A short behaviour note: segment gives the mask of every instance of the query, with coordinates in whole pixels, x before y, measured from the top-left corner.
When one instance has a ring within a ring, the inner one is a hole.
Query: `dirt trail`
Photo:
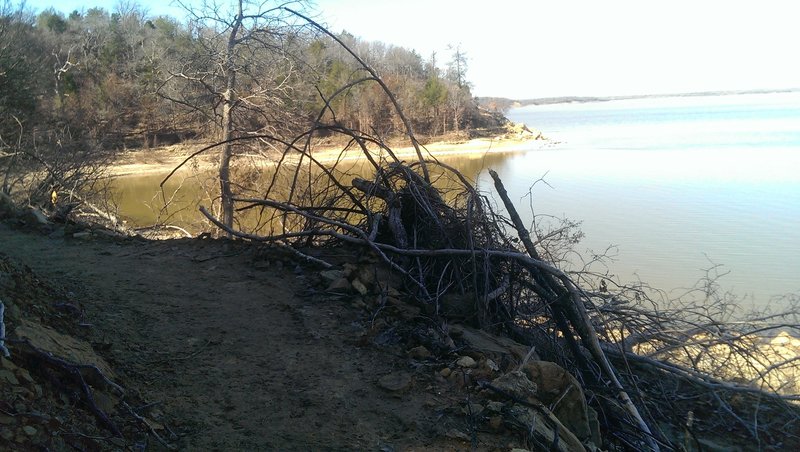
[[[254,247],[216,241],[122,241],[97,238],[82,241],[56,233],[49,235],[21,232],[0,223],[0,252],[32,267],[36,273],[73,291],[84,307],[92,326],[92,342],[105,344],[105,356],[120,376],[122,385],[140,392],[170,419],[182,450],[421,450],[468,449],[470,444],[446,438],[445,433],[459,422],[435,407],[448,405],[446,389],[437,387],[430,370],[414,371],[399,344],[380,347],[363,339],[370,324],[364,313],[343,301],[314,295],[309,290],[318,278],[317,271],[297,265],[293,260],[270,254],[260,255]],[[376,384],[382,376],[399,373],[412,376],[414,390],[392,395]]]

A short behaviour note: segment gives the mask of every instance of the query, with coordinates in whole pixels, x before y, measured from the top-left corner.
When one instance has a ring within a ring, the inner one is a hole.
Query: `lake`
[[[586,257],[612,246],[614,260],[595,270],[615,275],[623,282],[641,280],[664,290],[692,286],[712,264],[721,264],[720,272],[728,272],[720,281],[721,287],[761,306],[774,296],[800,292],[800,152],[800,93],[658,98],[523,107],[509,111],[508,118],[542,131],[551,141],[526,144],[519,152],[441,159],[477,181],[480,188],[488,192],[494,190],[486,169],[496,169],[524,217],[531,221],[531,204],[536,215],[544,214],[580,220],[585,237],[576,249]],[[153,198],[162,175],[119,177],[121,213],[137,225],[154,221]],[[194,198],[201,188],[198,181],[187,178],[181,198],[186,209],[170,220],[183,225],[196,219]]]
[[[509,118],[541,130],[558,144],[546,150],[509,157],[500,172],[519,195],[546,173],[545,178],[552,188],[538,183],[533,191],[536,210],[583,220],[583,249],[603,250],[609,243],[617,246],[617,256],[609,269],[624,281],[638,278],[660,288],[688,287],[713,263],[724,265],[720,270],[729,273],[720,280],[721,286],[760,305],[773,296],[800,292],[800,93],[658,98],[524,107],[509,111]]]

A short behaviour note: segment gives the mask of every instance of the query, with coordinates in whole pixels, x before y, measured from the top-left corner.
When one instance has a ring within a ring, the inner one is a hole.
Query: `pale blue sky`
[[[613,95],[739,89],[800,88],[800,64],[796,48],[800,40],[800,3],[787,0],[681,0],[659,1],[627,0],[584,1],[572,0],[495,0],[488,2],[455,0],[316,0],[315,5],[320,17],[334,31],[346,30],[364,38],[413,48],[426,57],[436,50],[440,62],[447,61],[447,44],[459,44],[469,57],[468,78],[473,82],[475,95],[520,98],[570,95]],[[54,5],[65,11],[100,6],[112,10],[116,3],[91,0],[28,0],[27,5],[38,10]],[[140,0],[151,14],[180,13],[168,0]]]

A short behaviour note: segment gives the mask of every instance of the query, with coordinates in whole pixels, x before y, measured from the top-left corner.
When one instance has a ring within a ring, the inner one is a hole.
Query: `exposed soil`
[[[444,450],[480,449],[505,450],[518,444],[514,436],[496,425],[495,431],[473,425],[462,409],[469,397],[459,389],[458,378],[442,379],[439,371],[451,357],[410,359],[407,352],[414,344],[408,331],[426,326],[405,326],[388,311],[376,313],[351,295],[335,295],[320,285],[319,269],[309,267],[280,252],[222,240],[150,241],[106,238],[96,235],[76,239],[61,227],[48,235],[20,230],[0,222],[0,254],[31,267],[46,283],[66,292],[84,309],[83,321],[92,325],[78,329],[114,369],[116,382],[138,395],[157,412],[151,415],[165,440],[183,450]],[[103,450],[123,447],[117,442],[97,440],[91,443]],[[339,249],[327,259],[352,259],[350,253]],[[148,449],[163,448],[151,438]]]

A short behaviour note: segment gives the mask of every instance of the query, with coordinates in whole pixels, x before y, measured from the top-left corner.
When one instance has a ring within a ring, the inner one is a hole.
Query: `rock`
[[[461,325],[455,324],[449,326],[450,335],[461,340],[471,349],[479,351],[500,361],[505,356],[513,357],[516,361],[520,361],[527,355],[529,348],[510,339],[492,335],[484,331]],[[534,354],[533,359],[538,360],[539,358]]]
[[[33,436],[37,433],[37,429],[31,426],[27,425],[25,426],[22,427],[22,428],[26,435]]]
[[[535,383],[531,382],[525,373],[518,371],[512,371],[493,380],[492,385],[498,389],[523,401],[532,401],[535,397],[537,388]]]
[[[357,269],[357,266],[353,264],[349,263],[344,263],[342,272],[344,277],[349,278],[352,276]]]
[[[346,278],[342,270],[323,270],[319,274],[322,280],[330,284],[342,278]]]
[[[500,431],[498,430],[502,429],[503,424],[503,420],[502,416],[496,415],[497,416],[492,416],[488,418],[488,424],[491,429],[495,431]]]
[[[404,373],[393,373],[381,377],[378,381],[378,386],[388,391],[398,393],[404,392],[410,388],[412,384],[412,379],[411,375]]]
[[[558,447],[554,449],[563,452],[584,452],[587,450],[580,441],[570,430],[560,423],[558,419],[543,406],[536,410],[516,404],[509,409],[509,416],[524,425],[528,426],[529,431],[537,436],[545,438],[554,438],[557,433],[558,437]]]
[[[326,291],[331,292],[347,292],[351,290],[351,284],[346,278],[342,277],[330,283],[326,290]]]
[[[4,300],[4,304],[6,309],[5,315],[6,321],[10,320],[17,323],[21,318],[21,311],[19,307],[13,302],[9,300]]]
[[[589,423],[587,407],[582,388],[579,382],[563,368],[554,363],[545,361],[534,361],[526,364],[522,370],[537,387],[536,397],[543,403],[549,406],[555,404],[553,408],[553,414],[582,441],[592,439],[592,429]]]
[[[85,341],[62,334],[48,327],[24,320],[22,320],[15,330],[16,335],[24,339],[28,339],[33,346],[41,350],[63,358],[74,363],[83,364],[94,364],[108,378],[113,380],[115,376],[111,368],[104,359],[97,355],[89,344]]]
[[[426,347],[422,346],[418,346],[409,350],[408,354],[412,359],[423,360],[431,357],[431,353]]]
[[[486,408],[489,411],[496,413],[500,413],[504,407],[505,406],[503,402],[495,401],[491,401],[487,403]]]
[[[602,440],[598,415],[596,411],[592,407],[587,407],[588,422],[591,432],[591,442],[596,446],[602,446]]]
[[[364,265],[364,266],[359,267],[356,273],[356,277],[366,285],[373,285],[376,280],[376,274],[375,266],[368,266]]]
[[[0,369],[0,381],[4,381],[10,384],[15,386],[19,385],[19,382],[14,373],[9,370],[5,369]]]
[[[456,362],[456,363],[459,367],[468,368],[474,368],[477,366],[477,362],[472,358],[468,356],[461,356]]]
[[[468,416],[471,415],[477,415],[483,412],[484,408],[483,405],[476,403],[469,403],[468,405],[462,408],[462,410],[463,414]]]
[[[71,235],[74,238],[87,240],[91,238],[92,233],[88,231],[85,231],[81,232],[77,232]]]
[[[31,384],[35,383],[35,381],[31,376],[29,372],[25,369],[17,369],[17,371],[15,372],[18,377],[26,382]]]
[[[363,296],[364,295],[365,295],[369,292],[366,286],[357,278],[351,281],[351,283],[352,287],[359,293]]]
[[[447,378],[451,375],[452,371],[449,367],[446,367],[439,371],[439,373],[442,377]]]

